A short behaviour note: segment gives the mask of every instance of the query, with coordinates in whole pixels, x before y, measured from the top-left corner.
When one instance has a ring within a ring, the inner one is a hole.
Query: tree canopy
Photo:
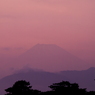
[[[33,90],[31,85],[30,87],[30,83],[24,80],[20,80],[20,81],[15,82],[12,87],[8,87],[10,88],[5,89],[6,93],[5,95],[95,95],[95,91],[89,91],[88,93],[84,87],[83,89],[78,87],[80,86],[76,83],[71,83],[67,81],[63,81],[58,83],[54,83],[48,87],[52,88],[51,89],[50,91],[42,92],[38,90]]]
[[[15,83],[13,86],[6,89],[4,90],[8,93],[5,95],[27,95],[27,93],[29,93],[32,89],[31,90],[32,86],[30,86],[30,83],[25,81],[26,80],[21,80],[16,82]]]

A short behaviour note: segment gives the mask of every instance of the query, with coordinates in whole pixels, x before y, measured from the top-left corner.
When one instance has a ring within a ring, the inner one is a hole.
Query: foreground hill
[[[0,80],[0,92],[3,93],[4,93],[4,89],[5,89],[12,86],[14,82],[15,83],[18,80],[25,80],[30,82],[33,87],[33,89],[36,89],[44,91],[49,90],[51,90],[47,87],[53,83],[59,82],[63,80],[64,81],[69,81],[73,83],[76,83],[74,82],[78,83],[81,88],[87,88],[87,90],[94,90],[95,92],[95,80],[94,82],[95,74],[95,68],[90,68],[90,69],[79,71],[64,71],[57,73],[51,73],[43,71],[35,71],[31,69],[24,70],[24,69],[20,71],[19,71],[16,73],[9,76],[5,77],[1,79]]]
[[[14,83],[18,80],[25,80],[30,82],[34,89],[38,89],[44,91],[49,90],[48,86],[52,84],[54,82],[60,82],[62,79],[67,80],[69,79],[65,77],[65,76],[53,73],[46,72],[42,71],[34,71],[31,69],[28,70],[27,71],[25,70],[19,71],[16,73],[9,76],[5,77],[0,80],[0,92],[3,93],[4,93],[4,89],[12,86],[13,84]]]
[[[86,90],[91,90],[95,91],[95,67],[92,67],[86,70],[78,71],[74,70],[76,71],[63,71],[59,73],[63,76],[66,76],[67,77],[68,75],[68,79],[73,80],[70,82],[75,82],[79,84],[81,86],[79,87],[86,88],[88,89]]]

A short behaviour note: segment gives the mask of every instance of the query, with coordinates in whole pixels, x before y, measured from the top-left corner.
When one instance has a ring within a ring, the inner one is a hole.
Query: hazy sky
[[[25,51],[35,45],[39,43],[44,44],[55,44],[61,47],[79,57],[85,60],[91,61],[93,62],[94,61],[95,53],[95,0],[0,0],[0,53],[3,54],[10,54],[21,53]]]

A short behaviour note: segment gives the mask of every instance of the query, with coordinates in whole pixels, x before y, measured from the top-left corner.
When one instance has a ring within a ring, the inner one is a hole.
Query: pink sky
[[[61,47],[75,55],[85,60],[94,62],[95,54],[95,0],[0,0],[0,53],[3,54],[10,54],[21,53],[27,50],[33,46],[39,43],[42,44],[55,44]]]

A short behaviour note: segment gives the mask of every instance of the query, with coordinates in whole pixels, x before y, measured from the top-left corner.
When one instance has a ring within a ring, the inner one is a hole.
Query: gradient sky
[[[4,56],[9,54],[12,55],[19,54],[27,50],[33,46],[39,43],[42,44],[55,44],[61,47],[75,55],[87,61],[90,61],[93,65],[95,61],[94,58],[95,60],[95,0],[0,0],[0,53],[1,57],[4,53]]]

